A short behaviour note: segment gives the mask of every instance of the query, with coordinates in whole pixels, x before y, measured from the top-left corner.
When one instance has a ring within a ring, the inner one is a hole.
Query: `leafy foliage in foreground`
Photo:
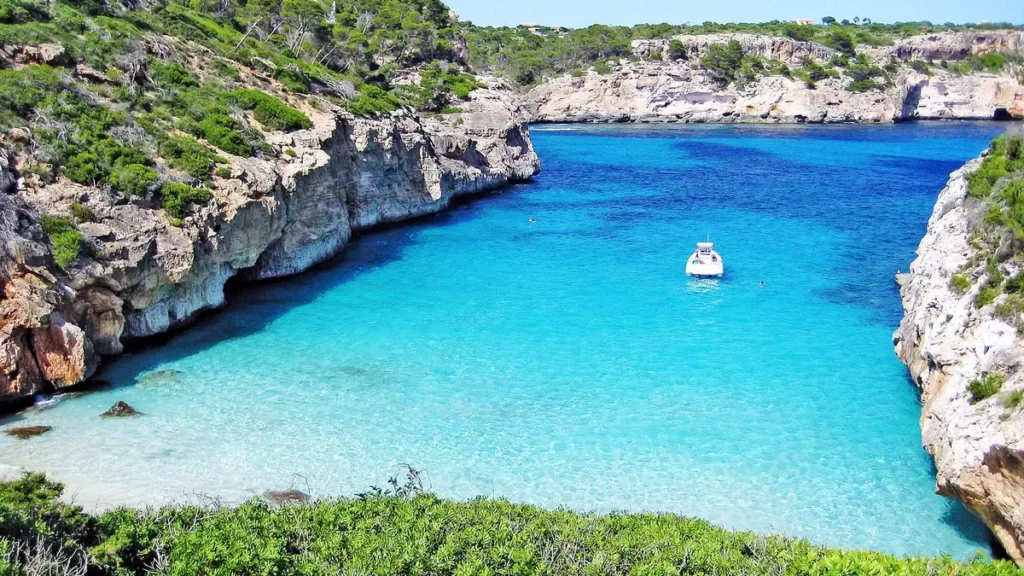
[[[278,506],[256,498],[236,508],[182,506],[146,511],[119,509],[94,517],[57,500],[63,487],[35,473],[13,482],[0,483],[0,574],[20,575],[57,556],[90,573],[123,576],[149,574],[223,576],[243,574],[305,575],[350,574],[408,575],[439,574],[721,574],[834,576],[880,574],[954,576],[1008,576],[1022,573],[1010,562],[977,560],[960,562],[945,558],[899,558],[876,552],[848,551],[818,547],[801,540],[723,530],[704,521],[665,514],[581,514],[566,510],[547,510],[497,499],[479,499],[462,503],[443,500],[420,491],[414,483],[371,492],[357,498]]]

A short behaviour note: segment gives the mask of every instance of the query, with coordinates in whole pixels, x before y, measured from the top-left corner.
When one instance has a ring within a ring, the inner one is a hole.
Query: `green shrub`
[[[844,30],[838,29],[834,29],[827,34],[822,43],[850,57],[857,55],[855,49],[856,45],[855,41],[851,35]]]
[[[66,504],[59,499],[64,489],[63,485],[49,480],[41,473],[25,473],[19,479],[0,482],[0,541],[17,542],[33,545],[40,542],[63,549],[69,554],[77,543],[94,541],[97,536],[95,519],[85,514],[81,507]],[[22,574],[18,570],[13,574]]]
[[[358,116],[376,116],[390,113],[396,110],[402,105],[394,94],[387,92],[376,86],[370,84],[366,84],[359,88],[357,98],[345,104],[351,113]]]
[[[256,89],[240,89],[232,92],[232,98],[241,108],[253,111],[254,118],[267,129],[289,131],[308,128],[313,125],[307,116],[299,111],[286,105],[282,101],[275,97]]]
[[[790,24],[784,27],[784,34],[790,38],[799,41],[808,41],[812,40],[815,34],[815,27],[796,24]]]
[[[998,286],[988,285],[984,285],[975,298],[975,305],[977,308],[981,308],[990,304],[1000,295],[1000,290]]]
[[[29,0],[0,0],[0,23],[7,24],[18,24],[36,21],[46,21],[50,19],[49,14],[45,7],[39,3]]]
[[[232,172],[230,168],[225,166],[220,166],[215,171],[215,176],[222,178],[230,178]]]
[[[199,86],[198,80],[182,65],[178,63],[167,63],[159,61],[154,61],[150,67],[152,79],[159,85],[163,87],[189,88]]]
[[[1003,403],[1004,407],[1012,409],[1017,408],[1024,400],[1024,390],[1017,389],[1013,391],[1004,399]]]
[[[61,268],[67,269],[80,253],[82,242],[82,234],[69,219],[43,214],[40,219],[42,228],[50,240],[53,257]]]
[[[828,77],[829,75],[822,66],[811,58],[805,58],[802,63],[802,69],[806,74],[806,76],[813,84]]]
[[[288,156],[293,158],[297,156],[297,152],[294,149],[290,148],[285,148],[284,153]]]
[[[1024,292],[1024,272],[1021,272],[1007,279],[1004,285],[1004,290],[1006,293],[1019,294]]]
[[[613,70],[609,64],[605,61],[599,61],[594,63],[593,68],[598,74],[603,75],[611,74]]]
[[[95,221],[96,217],[93,211],[89,208],[79,203],[75,202],[70,205],[70,211],[75,219],[78,223],[90,222]]]
[[[980,379],[975,379],[969,384],[968,389],[972,396],[971,401],[972,404],[976,403],[995,395],[999,392],[1005,380],[1003,376],[994,373],[985,375]]]
[[[928,75],[932,75],[932,71],[928,63],[921,60],[913,60],[909,62],[910,67],[916,71]]]
[[[676,38],[669,41],[667,54],[670,60],[688,60],[688,51],[686,45]]]
[[[216,157],[210,149],[192,137],[177,135],[169,137],[162,142],[160,146],[161,155],[167,159],[171,166],[187,173],[196,179],[205,180],[209,178],[210,174],[216,163]]]
[[[110,173],[108,181],[111,185],[125,196],[144,196],[157,181],[158,175],[156,171],[141,164],[131,164],[126,166],[114,168]]]
[[[40,104],[50,96],[63,91],[63,71],[59,68],[32,64],[18,70],[4,69],[0,71],[0,127],[7,127],[25,124],[17,118],[28,118]]]
[[[971,286],[971,282],[964,274],[954,274],[951,279],[951,286],[953,290],[961,294],[963,294],[967,292]]]
[[[311,504],[276,506],[256,498],[236,507],[171,506],[154,510],[113,509],[94,518],[60,501],[61,485],[48,482],[41,474],[0,485],[0,542],[55,541],[89,550],[91,569],[100,574],[132,575],[153,573],[159,557],[167,564],[161,573],[181,575],[417,574],[533,574],[537,575],[626,574],[782,574],[823,576],[885,574],[912,576],[1012,576],[1020,573],[1011,562],[976,559],[964,562],[949,558],[901,558],[877,552],[825,548],[797,539],[724,530],[705,521],[671,514],[583,514],[564,509],[549,510],[499,499],[481,498],[463,502],[448,501],[395,482],[388,491],[373,490],[357,498],[320,501]]]
[[[214,113],[208,115],[195,125],[194,133],[201,136],[214,146],[231,154],[247,157],[252,155],[256,152],[243,131],[243,127],[239,122],[227,115]]]
[[[192,204],[203,204],[208,202],[213,198],[209,190],[194,187],[178,182],[167,182],[161,187],[160,194],[162,208],[176,221],[185,218]]]
[[[584,77],[586,76],[586,72],[583,70],[579,69],[575,69],[570,72],[571,76],[575,78]]]
[[[889,75],[887,71],[874,64],[864,55],[860,54],[854,59],[846,69],[846,73],[854,80],[847,86],[847,90],[854,92],[863,92],[873,90],[886,88],[889,84]]]
[[[744,53],[741,44],[736,40],[730,40],[726,45],[716,44],[709,45],[706,53],[700,60],[701,65],[710,72],[723,85],[727,85],[735,80],[736,74],[741,66]]]

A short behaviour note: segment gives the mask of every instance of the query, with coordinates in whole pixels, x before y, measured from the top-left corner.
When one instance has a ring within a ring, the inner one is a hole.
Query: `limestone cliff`
[[[978,248],[971,236],[988,211],[985,203],[968,195],[967,177],[982,161],[974,160],[953,174],[945,188],[939,195],[925,235],[901,289],[905,316],[894,336],[895,352],[908,367],[921,392],[923,405],[921,421],[924,447],[933,456],[937,471],[937,492],[960,499],[984,521],[1018,564],[1024,559],[1024,416],[1009,396],[1024,387],[1024,339],[1016,328],[992,313],[1006,295],[979,309],[975,304],[975,297],[984,284],[985,263],[977,264]],[[1006,376],[999,394],[979,401],[968,389],[970,383],[994,372]],[[953,276],[974,268],[982,275],[974,286],[962,293],[953,288]]]
[[[824,78],[812,86],[800,79],[782,75],[763,75],[745,85],[723,84],[698,63],[711,45],[739,40],[745,54],[785,64],[795,69],[807,58],[826,63],[837,51],[813,42],[799,42],[788,38],[748,34],[720,34],[676,37],[688,48],[689,60],[670,60],[665,56],[668,40],[635,40],[633,47],[637,60],[620,62],[610,74],[602,75],[593,71],[581,77],[564,76],[550,80],[529,91],[524,100],[535,122],[767,122],[771,123],[890,122],[912,119],[982,119],[1024,117],[1024,89],[1013,66],[1000,74],[980,73],[961,75],[934,64],[925,74],[908,65],[909,60],[954,58],[989,52],[1018,52],[1022,49],[1021,32],[996,32],[987,34],[952,33],[906,39],[895,46],[862,50],[878,64],[892,69],[890,85],[884,89],[855,92],[846,89],[852,80],[843,71],[839,77]]]
[[[224,283],[236,275],[255,280],[298,273],[340,252],[354,231],[444,210],[453,197],[531,178],[540,168],[518,102],[500,82],[491,81],[489,88],[474,90],[458,114],[428,115],[400,112],[378,119],[355,118],[334,106],[311,107],[297,101],[313,122],[311,129],[288,133],[269,133],[266,138],[277,150],[290,152],[257,158],[230,157],[230,174],[218,175],[211,190],[215,198],[175,227],[158,206],[104,189],[75,184],[63,178],[48,183],[17,171],[18,159],[0,139],[0,274],[3,296],[0,300],[0,399],[9,400],[82,382],[93,373],[101,357],[121,353],[125,341],[159,334],[191,321],[198,313],[224,304]],[[73,204],[92,210],[96,219],[80,224],[88,252],[65,271],[55,265],[40,224],[40,214],[69,215]]]

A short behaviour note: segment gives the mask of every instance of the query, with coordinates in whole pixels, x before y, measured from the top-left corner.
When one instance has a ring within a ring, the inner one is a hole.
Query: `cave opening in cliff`
[[[993,120],[1000,121],[1012,121],[1013,117],[1006,108],[996,108],[993,115]]]

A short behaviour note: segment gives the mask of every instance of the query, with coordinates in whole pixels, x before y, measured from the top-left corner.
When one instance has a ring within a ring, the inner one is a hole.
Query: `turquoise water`
[[[960,123],[821,127],[536,127],[533,138],[545,168],[536,181],[458,205],[445,214],[358,237],[338,260],[299,277],[234,292],[231,307],[162,345],[110,363],[100,376],[115,386],[7,420],[55,426],[53,432],[25,442],[0,436],[0,462],[48,471],[69,483],[78,502],[87,506],[191,499],[200,494],[234,500],[269,489],[296,487],[321,495],[350,495],[383,483],[403,462],[424,470],[430,489],[446,497],[467,498],[482,494],[584,510],[660,510],[702,517],[729,527],[784,533],[827,544],[911,554],[969,555],[989,542],[983,527],[957,503],[935,495],[932,463],[920,446],[919,401],[905,370],[892,353],[891,335],[902,313],[892,274],[909,264],[935,199],[950,171],[977,154],[1002,126]],[[685,257],[709,234],[726,261],[726,277],[719,282],[684,278]],[[97,416],[118,399],[146,413],[141,419],[109,420]]]

